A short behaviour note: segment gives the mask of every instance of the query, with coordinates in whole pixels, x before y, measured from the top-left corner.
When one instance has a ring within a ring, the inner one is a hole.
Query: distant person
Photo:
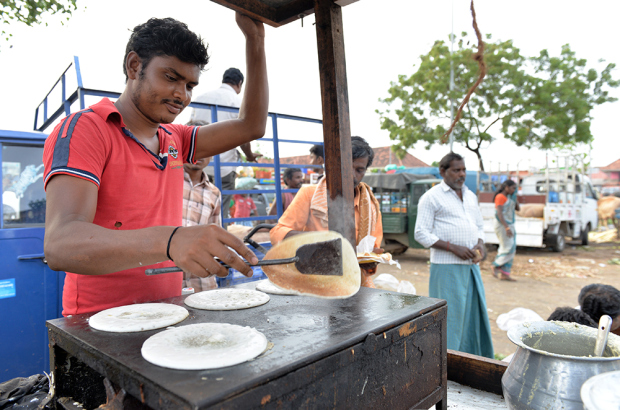
[[[320,165],[320,168],[312,168],[315,172],[322,176],[324,173],[325,156],[324,155],[324,146],[319,144],[311,146],[310,151],[311,165]]]
[[[244,77],[240,70],[236,68],[229,68],[224,73],[221,86],[217,89],[210,91],[195,98],[194,101],[204,103],[233,107],[240,107],[241,103],[240,93],[244,82]],[[235,190],[235,180],[237,176],[235,172],[236,166],[223,166],[219,168],[222,181],[222,191]],[[190,121],[204,121],[211,122],[212,118],[210,109],[194,109],[190,117]],[[220,154],[220,162],[237,162],[241,161],[240,153],[235,148]],[[256,162],[261,155],[252,152],[250,143],[248,142],[240,146],[246,157],[246,161],[251,162]],[[238,114],[234,112],[222,111],[218,110],[217,115],[218,122],[238,118]],[[228,218],[230,203],[232,195],[228,194],[223,196],[223,207],[222,212],[223,218]],[[206,168],[207,173],[213,180],[214,174],[213,165]]]
[[[586,313],[598,324],[601,316],[606,315],[610,316],[613,320],[612,325],[610,330],[616,334],[620,334],[620,291],[613,286],[602,284],[591,284],[582,288],[578,297],[578,300],[581,310]]]
[[[197,160],[195,164],[184,163],[183,213],[183,226],[190,226],[214,224],[222,227],[221,216],[221,194],[218,188],[214,184],[210,182],[208,177],[203,170],[209,163],[210,157]],[[183,288],[191,287],[197,292],[217,288],[217,284],[215,278],[211,277],[202,278],[184,271]],[[204,126],[209,124],[203,121],[191,121],[186,125],[191,126]]]
[[[419,202],[415,228],[415,239],[426,248],[431,248],[430,264],[429,297],[444,299],[448,302],[447,325],[447,348],[490,358],[494,358],[491,332],[483,284],[478,263],[485,256],[483,220],[476,195],[465,186],[466,169],[463,157],[451,151],[440,160],[439,168],[443,181],[424,193]]]
[[[508,179],[503,183],[495,194],[494,198],[495,208],[495,232],[499,241],[499,247],[497,255],[493,263],[493,273],[494,277],[507,281],[516,281],[511,275],[511,270],[516,251],[515,210],[519,212],[520,208],[517,198],[516,192],[517,186],[514,181]]]
[[[285,185],[286,189],[301,189],[304,179],[304,175],[301,169],[297,168],[286,168],[283,174],[283,181]],[[295,197],[296,193],[284,192],[282,194],[282,201],[283,213],[287,209],[292,202],[294,197]],[[270,207],[268,215],[277,215],[277,203],[275,198]]]
[[[560,321],[567,322],[576,323],[591,327],[597,328],[598,324],[586,313],[581,310],[569,307],[558,307],[552,313],[546,321]]]
[[[367,170],[372,164],[374,157],[374,151],[363,138],[355,136],[351,138],[353,176],[354,180],[354,208],[356,235],[356,244],[370,234],[375,238],[374,248],[375,254],[384,252],[380,247],[383,237],[382,222],[379,204],[368,185],[361,182]],[[305,186],[300,189],[290,205],[279,220],[277,225],[270,232],[270,239],[274,245],[291,236],[308,231],[327,231],[329,227],[328,221],[327,198],[327,186],[326,179],[322,178],[318,184]],[[371,275],[375,273],[376,264],[370,263],[360,266],[362,276],[361,281],[363,287],[374,287]]]
[[[247,194],[236,194],[233,196],[234,202],[234,213],[233,218],[245,218],[250,217],[257,208],[252,198]],[[253,226],[252,221],[236,221],[235,224],[252,227]]]

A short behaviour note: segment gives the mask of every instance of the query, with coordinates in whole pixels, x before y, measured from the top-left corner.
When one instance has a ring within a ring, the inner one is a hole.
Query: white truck
[[[524,217],[516,216],[515,225],[517,246],[536,247],[548,247],[557,252],[563,251],[566,237],[580,240],[581,244],[588,245],[588,233],[597,227],[598,223],[597,204],[597,196],[589,178],[585,175],[561,170],[556,170],[524,177],[518,187],[518,201],[521,205],[530,204],[538,204],[537,209],[538,213],[537,217]],[[498,239],[494,229],[495,219],[495,207],[493,202],[494,192],[480,192],[479,197],[480,207],[484,222],[485,243],[498,244]]]

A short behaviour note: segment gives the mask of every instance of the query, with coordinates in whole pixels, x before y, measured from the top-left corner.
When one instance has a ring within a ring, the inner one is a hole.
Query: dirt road
[[[491,264],[496,254],[496,250],[490,247],[488,258],[481,264],[482,277],[484,282],[495,353],[501,357],[513,353],[517,348],[507,337],[506,332],[499,329],[496,322],[498,316],[519,306],[531,309],[546,319],[556,307],[566,306],[573,307],[578,305],[577,298],[581,287],[591,283],[605,283],[620,289],[620,265],[613,265],[608,262],[614,258],[620,258],[620,242],[596,244],[586,247],[568,243],[563,253],[555,253],[545,249],[523,248],[518,249],[513,268],[513,274],[517,282],[500,281],[492,276]],[[429,250],[409,249],[404,254],[393,257],[400,262],[402,270],[386,265],[379,265],[378,274],[389,273],[401,280],[408,280],[415,286],[418,295],[428,296],[429,264]]]

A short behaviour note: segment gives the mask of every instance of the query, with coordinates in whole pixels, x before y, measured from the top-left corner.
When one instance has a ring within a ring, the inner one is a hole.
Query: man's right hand
[[[449,251],[451,252],[458,257],[463,260],[468,260],[476,258],[478,256],[474,250],[466,247],[452,244],[450,244],[449,247]]]
[[[246,161],[249,162],[257,162],[257,159],[264,156],[262,155],[264,154],[250,152],[246,154]]]
[[[201,225],[190,227],[180,227],[171,239],[169,253],[176,265],[185,271],[200,277],[208,277],[214,275],[225,278],[230,272],[218,262],[213,258],[218,257],[221,261],[250,278],[253,272],[250,266],[231,250],[231,248],[253,265],[259,262],[256,255],[245,246],[242,241],[217,225]]]
[[[254,20],[247,16],[239,12],[236,12],[236,21],[239,27],[245,36],[265,37],[265,31],[263,23],[259,21]]]

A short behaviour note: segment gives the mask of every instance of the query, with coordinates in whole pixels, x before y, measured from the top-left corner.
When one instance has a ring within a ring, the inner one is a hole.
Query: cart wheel
[[[549,237],[548,242],[549,245],[554,252],[561,252],[564,250],[565,246],[565,239],[563,235],[561,234],[557,234],[559,235],[553,235]]]
[[[589,244],[589,240],[590,224],[587,224],[584,230],[582,231],[581,236],[581,243],[583,246],[587,246]]]

